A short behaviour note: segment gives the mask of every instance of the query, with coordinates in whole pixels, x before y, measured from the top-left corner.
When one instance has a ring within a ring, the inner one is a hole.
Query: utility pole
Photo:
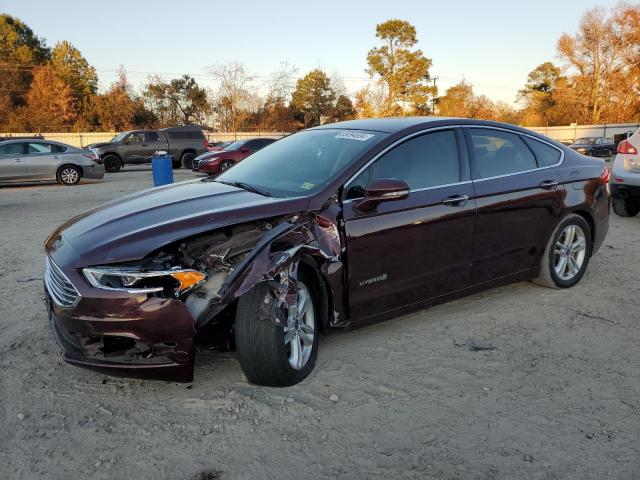
[[[435,76],[434,76],[432,80],[433,80],[433,86],[432,105],[432,116],[435,116],[436,92],[437,90],[436,83],[439,77]]]

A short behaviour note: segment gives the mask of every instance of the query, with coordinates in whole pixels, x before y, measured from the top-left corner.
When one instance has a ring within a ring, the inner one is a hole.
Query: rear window
[[[537,164],[532,152],[524,143],[520,135],[498,130],[469,128],[475,160],[476,173],[479,178],[487,178],[537,169]]]
[[[63,146],[55,144],[40,142],[30,142],[28,145],[28,154],[47,153],[60,153],[64,152],[68,149]]]
[[[10,144],[0,145],[0,155],[8,155],[23,154],[24,149],[23,148],[23,144],[21,143],[8,143]]]
[[[170,139],[179,140],[205,140],[204,133],[200,130],[190,130],[188,131],[168,131],[167,133]]]
[[[528,137],[523,137],[524,140],[534,153],[539,167],[544,167],[553,165],[559,162],[562,153],[557,149],[546,144]]]

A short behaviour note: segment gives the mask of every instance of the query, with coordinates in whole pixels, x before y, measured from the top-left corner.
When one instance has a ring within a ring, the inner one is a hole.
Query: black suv
[[[156,151],[166,151],[172,156],[174,169],[182,166],[190,169],[194,158],[207,150],[208,142],[200,126],[184,126],[182,127],[174,127],[157,130],[135,130],[118,133],[110,142],[90,144],[85,147],[95,152],[102,159],[106,172],[117,172],[126,164],[134,164],[149,163],[152,157]]]

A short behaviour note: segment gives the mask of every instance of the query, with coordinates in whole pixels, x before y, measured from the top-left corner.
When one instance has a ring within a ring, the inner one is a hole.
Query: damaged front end
[[[90,368],[108,369],[110,373],[187,381],[191,381],[193,376],[194,342],[200,332],[211,330],[211,325],[224,327],[213,330],[218,334],[231,337],[219,343],[233,344],[233,310],[237,299],[264,281],[271,286],[274,302],[267,307],[281,313],[295,305],[298,290],[297,277],[301,265],[314,271],[327,308],[321,315],[321,326],[325,328],[346,318],[343,294],[342,244],[337,226],[338,207],[330,207],[322,214],[291,215],[226,227],[169,244],[140,262],[82,268],[82,275],[102,298],[83,298],[74,310],[64,309],[49,300],[53,319],[52,324],[57,340],[64,348],[66,361]],[[286,322],[286,313],[275,315],[271,312],[261,312],[257,321]]]

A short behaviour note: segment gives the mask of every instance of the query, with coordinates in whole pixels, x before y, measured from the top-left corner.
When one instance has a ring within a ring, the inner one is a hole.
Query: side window
[[[365,188],[373,179],[386,178],[395,178],[405,181],[412,190],[434,187],[460,182],[462,178],[455,131],[451,130],[444,130],[423,135],[406,141],[385,154],[349,184],[346,199],[363,197]]]
[[[559,162],[562,153],[557,149],[546,144],[528,137],[522,137],[526,143],[532,150],[536,158],[539,167],[544,167],[553,165]]]
[[[8,143],[10,144],[0,145],[0,156],[5,155],[12,155],[10,156],[20,155],[24,153],[23,143]]]
[[[132,132],[127,139],[127,143],[144,143],[145,139],[145,135],[144,132]]]
[[[51,144],[43,143],[38,143],[29,143],[28,146],[28,154],[50,153],[52,152],[52,148]]]
[[[532,152],[524,143],[520,135],[498,130],[468,128],[475,160],[476,174],[478,178],[486,178],[520,172],[536,169],[537,165]]]
[[[595,144],[598,145],[599,145],[603,144],[602,138],[598,137],[599,138],[596,138]]]
[[[145,132],[146,143],[147,142],[154,142],[159,141],[159,136],[157,132]]]
[[[50,144],[51,151],[54,153],[61,153],[67,151],[67,147],[60,145],[54,144]]]
[[[244,144],[243,147],[247,148],[252,151],[260,150],[261,146],[261,140],[251,140]]]

